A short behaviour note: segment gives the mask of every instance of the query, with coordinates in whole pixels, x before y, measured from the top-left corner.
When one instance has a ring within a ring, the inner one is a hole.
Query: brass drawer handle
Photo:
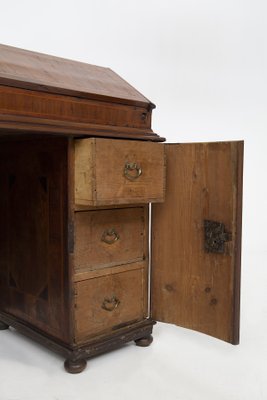
[[[108,229],[104,231],[101,240],[104,242],[108,244],[112,244],[116,242],[120,237],[119,235],[113,227],[112,229]]]
[[[107,311],[112,311],[116,309],[119,305],[120,303],[119,299],[118,299],[114,296],[110,297],[112,298],[105,298],[103,302],[101,308]]]
[[[124,176],[128,179],[132,181],[136,180],[142,173],[142,170],[140,166],[136,163],[131,163],[127,162],[125,163],[124,172]]]

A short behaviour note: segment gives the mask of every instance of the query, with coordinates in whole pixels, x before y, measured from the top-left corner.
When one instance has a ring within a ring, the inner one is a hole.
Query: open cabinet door
[[[152,318],[159,321],[171,323],[205,333],[233,344],[239,343],[240,276],[242,190],[243,142],[215,142],[215,143],[165,144],[167,169],[166,190],[166,199],[164,203],[152,205],[152,258],[151,281],[151,310]]]

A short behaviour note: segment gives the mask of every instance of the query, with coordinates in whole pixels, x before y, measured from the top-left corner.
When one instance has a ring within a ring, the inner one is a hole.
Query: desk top
[[[112,102],[146,107],[147,108],[152,108],[156,107],[150,101],[124,80],[110,69],[39,53],[33,52],[4,45],[0,45],[0,84],[20,88],[73,96],[83,98],[97,100],[104,100]]]

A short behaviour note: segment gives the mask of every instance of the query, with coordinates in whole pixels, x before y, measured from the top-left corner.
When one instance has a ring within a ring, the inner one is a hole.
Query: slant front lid
[[[0,45],[0,84],[28,89],[60,94],[66,94],[79,97],[98,100],[106,100],[126,104],[143,106],[149,108],[154,108],[153,104],[135,89],[110,69],[47,55],[20,49],[4,45]]]
[[[152,317],[157,320],[172,323],[202,332],[237,345],[239,338],[239,295],[240,273],[241,231],[242,169],[243,149],[243,142],[219,142],[217,143],[176,144],[165,145],[167,166],[166,199],[164,203],[152,205]]]

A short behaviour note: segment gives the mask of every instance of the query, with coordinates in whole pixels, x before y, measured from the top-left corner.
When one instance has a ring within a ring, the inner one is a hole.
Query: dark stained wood
[[[236,345],[239,344],[240,336],[240,306],[241,274],[242,236],[242,216],[243,194],[243,169],[244,147],[244,142],[239,142],[237,146],[236,175],[236,219],[235,223],[236,229],[236,235],[235,260],[234,281],[234,285],[233,289],[234,293],[233,302],[233,316],[232,327],[233,325],[232,343]]]
[[[16,48],[4,45],[0,45],[0,84],[34,90],[99,100],[104,100],[132,105],[139,105],[149,109],[155,106],[140,93],[110,69],[70,60]]]
[[[152,205],[152,317],[157,320],[173,323],[203,332],[234,344],[238,343],[239,320],[240,253],[241,249],[241,199],[243,142],[227,142],[223,143],[210,143],[166,145],[167,165],[166,199],[164,204]],[[232,233],[232,240],[225,243],[225,254],[207,253],[204,247],[204,220],[212,220],[224,223],[227,231]]]
[[[19,142],[2,142],[0,146],[0,190],[1,194],[0,209],[2,225],[1,229],[0,246],[1,258],[0,267],[1,281],[0,300],[1,310],[26,320],[41,329],[63,340],[68,340],[69,336],[67,325],[68,314],[67,309],[68,305],[64,299],[65,286],[64,281],[68,276],[66,265],[66,221],[67,199],[66,193],[67,165],[67,140],[55,138],[52,142],[46,140]]]
[[[150,346],[150,345],[153,341],[153,336],[151,335],[147,335],[149,336],[145,337],[135,340],[136,345],[140,347],[146,347]]]
[[[87,362],[85,359],[77,360],[67,359],[64,363],[65,370],[69,373],[75,374],[80,373],[86,368]]]
[[[79,345],[67,344],[59,340],[49,336],[46,333],[38,331],[38,329],[34,328],[26,322],[0,311],[0,320],[13,327],[19,332],[20,332],[49,349],[63,356],[68,360],[72,360],[72,362],[78,362],[78,360],[85,360],[115,349],[120,347],[124,344],[131,341],[135,341],[141,338],[148,337],[152,334],[153,325],[156,323],[150,319],[146,319],[137,323],[131,324],[109,334],[93,338],[83,345]]]
[[[0,109],[0,138],[3,137],[17,138],[42,135],[43,137],[60,136],[75,137],[79,138],[88,137],[102,137],[123,139],[146,140],[158,142],[166,141],[165,139],[152,132],[151,128],[147,130],[142,129],[107,125],[99,125],[88,123],[89,124],[79,122],[69,121],[54,120],[36,117],[20,116],[2,114]]]
[[[9,325],[5,324],[5,323],[0,321],[0,330],[7,330],[9,327]]]
[[[67,217],[67,252],[66,256],[67,258],[66,262],[68,270],[68,272],[65,278],[65,301],[68,306],[68,317],[69,342],[71,345],[74,341],[75,331],[75,318],[74,314],[75,310],[74,291],[73,281],[74,269],[74,218],[75,214],[74,199],[74,164],[75,160],[74,155],[74,140],[70,138],[68,140],[68,150],[67,154],[68,160],[68,169],[67,188],[68,194]]]
[[[90,136],[103,137],[112,137],[158,141],[164,140],[151,130],[151,117],[153,104],[121,78],[109,69],[22,50],[0,44],[0,136],[35,134],[56,135],[86,137]]]
[[[164,145],[150,142],[165,141],[151,130],[151,119],[153,104],[112,71],[108,69],[0,45],[0,255],[0,329],[12,327],[65,357],[65,369],[71,373],[80,373],[86,366],[86,359],[113,349],[133,339],[138,346],[146,347],[152,343],[152,327],[155,322],[150,319],[148,307],[149,219],[147,202],[164,201],[165,171]],[[167,200],[165,205],[153,207],[152,244],[152,316],[161,320],[180,324],[237,343],[239,331],[239,300],[241,237],[242,169],[242,143],[206,144],[167,146],[168,160]],[[233,241],[225,244],[226,254],[204,253],[203,219],[215,219],[225,224],[227,231],[232,230]],[[119,229],[120,238],[112,248],[99,246],[99,239],[103,234],[102,230]],[[125,175],[125,163],[136,163],[139,167],[128,167]],[[138,172],[138,179],[128,179]]]
[[[30,117],[44,118],[54,120],[70,121],[98,125],[107,125],[133,128],[137,128],[143,130],[150,129],[151,123],[151,112],[148,112],[145,107],[136,107],[108,102],[83,99],[69,96],[58,95],[27,90],[4,86],[0,86],[0,107],[1,113],[11,115]]]
[[[134,154],[141,152],[140,148],[148,148],[143,161],[144,166],[153,157],[152,144],[143,145],[141,141],[163,141],[151,128],[151,113],[154,105],[137,91],[110,70],[29,52],[0,45],[0,192],[0,211],[2,227],[0,231],[0,326],[5,329],[9,324],[29,336],[66,357],[65,368],[72,373],[82,372],[86,365],[85,359],[109,350],[129,341],[142,338],[144,343],[151,334],[154,321],[148,320],[148,206],[143,204],[144,197],[149,201],[146,189],[151,184],[145,167],[143,189],[137,189],[138,198],[134,200],[135,208],[116,210],[96,210],[75,215],[95,215],[89,222],[87,238],[92,241],[91,250],[81,257],[81,247],[75,247],[75,231],[74,172],[75,156],[74,137],[82,138],[89,136],[140,140],[135,145],[131,142],[120,144],[129,152],[134,146]],[[118,253],[99,252],[91,235],[96,236],[102,222],[121,227]],[[120,298],[120,306],[107,318],[115,291]],[[161,174],[161,165],[158,161],[158,153],[163,154],[163,147],[158,147],[155,155],[157,174]],[[157,179],[155,193],[162,197],[162,179]],[[120,202],[125,207],[123,198]],[[109,205],[114,206],[111,199]],[[102,307],[105,302],[107,309]]]

